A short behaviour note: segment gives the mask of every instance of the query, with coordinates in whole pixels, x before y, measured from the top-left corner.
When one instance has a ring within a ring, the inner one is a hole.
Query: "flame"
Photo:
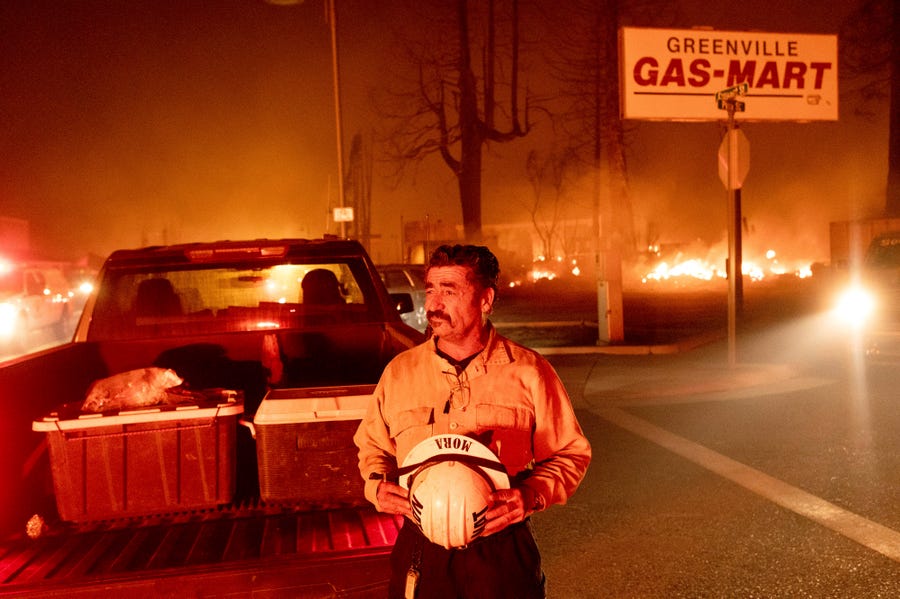
[[[707,249],[694,246],[687,249],[669,250],[667,257],[663,258],[665,251],[660,245],[649,245],[643,263],[630,271],[641,284],[700,284],[728,279],[727,254],[721,243]],[[746,249],[741,264],[742,275],[752,282],[757,282],[772,278],[791,275],[803,279],[813,276],[811,260],[781,261],[775,249],[769,249],[759,255],[747,255]],[[559,278],[582,277],[585,273],[578,260],[557,256],[549,259],[540,254],[534,260],[531,268],[522,278],[510,281],[507,286],[514,288],[524,284],[555,280]]]
[[[673,278],[685,276],[707,281],[711,280],[716,276],[726,276],[723,274],[719,274],[717,270],[700,259],[689,259],[671,266],[666,262],[661,262],[658,266],[642,277],[642,282],[668,280]]]
[[[582,271],[576,258],[568,259],[562,256],[557,256],[550,261],[544,255],[540,255],[534,259],[531,271],[527,274],[531,282],[536,282],[542,280],[546,280],[551,281],[564,274],[571,275],[575,277],[581,276]],[[519,281],[514,281],[509,286],[514,287],[521,284]],[[569,265],[564,265],[567,261]]]
[[[674,262],[662,261],[641,276],[641,283],[647,283],[674,280],[679,281],[695,280],[700,281],[711,281],[717,278],[727,279],[726,258],[715,259],[683,256],[679,255]],[[812,277],[811,261],[799,261],[790,267],[780,262],[776,250],[768,249],[761,259],[742,259],[741,270],[743,275],[753,281],[761,281],[771,276],[781,276],[791,274],[799,278]],[[648,247],[650,253],[659,256],[661,251],[658,245]]]

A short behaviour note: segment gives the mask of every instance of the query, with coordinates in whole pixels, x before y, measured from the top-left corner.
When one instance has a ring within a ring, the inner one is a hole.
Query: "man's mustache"
[[[452,318],[443,311],[436,310],[434,311],[426,311],[426,317],[429,321],[433,319],[441,319],[446,321],[450,324],[452,324]]]

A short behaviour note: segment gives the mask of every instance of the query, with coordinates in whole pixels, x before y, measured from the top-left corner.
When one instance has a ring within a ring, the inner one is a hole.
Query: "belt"
[[[424,534],[416,523],[408,517],[404,516],[404,530],[408,526],[411,532],[424,541],[433,545],[437,548],[452,552],[457,551],[463,551],[474,546],[502,538],[508,535],[515,534],[519,529],[530,526],[530,516],[519,522],[510,525],[498,532],[488,536],[480,536],[475,539],[465,546],[447,549],[437,544],[431,542]]]

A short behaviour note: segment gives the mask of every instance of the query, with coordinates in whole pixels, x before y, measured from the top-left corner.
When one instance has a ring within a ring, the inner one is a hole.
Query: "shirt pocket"
[[[398,412],[392,420],[390,427],[390,433],[392,438],[398,441],[402,439],[409,439],[413,437],[420,437],[423,439],[430,436],[433,423],[433,409],[429,407],[419,407]]]
[[[477,404],[476,409],[476,427],[478,431],[503,429],[508,431],[531,432],[533,425],[533,416],[531,411],[523,408],[493,404]]]
[[[506,468],[509,475],[514,477],[531,466],[533,461],[532,436],[534,425],[534,417],[532,412],[525,408],[492,404],[479,404],[476,408],[476,419],[477,437],[494,452]]]

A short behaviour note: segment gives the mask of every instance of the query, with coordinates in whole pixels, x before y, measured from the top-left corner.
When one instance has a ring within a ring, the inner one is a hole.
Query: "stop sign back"
[[[723,138],[718,151],[718,171],[719,177],[726,189],[740,189],[749,171],[750,153],[750,147],[748,139],[741,129],[732,127]],[[736,165],[734,173],[730,173],[729,156],[729,148],[737,154],[732,159],[732,164]]]

